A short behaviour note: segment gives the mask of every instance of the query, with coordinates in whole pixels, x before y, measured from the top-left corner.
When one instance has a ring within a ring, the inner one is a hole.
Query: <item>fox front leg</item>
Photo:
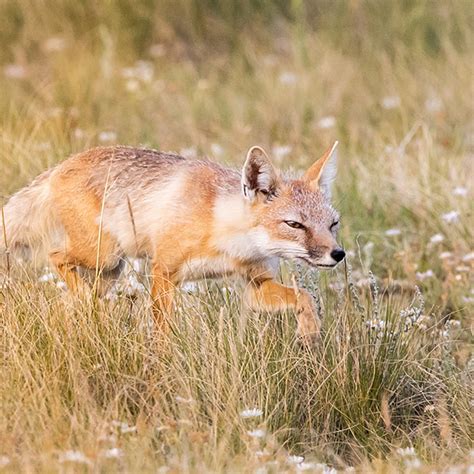
[[[294,309],[297,314],[297,335],[307,342],[311,342],[319,336],[321,323],[317,314],[312,297],[306,290],[293,288],[282,285],[273,280],[269,279],[263,281],[251,282],[248,286],[245,293],[245,300],[249,307],[256,310],[263,310],[273,312],[289,309]]]

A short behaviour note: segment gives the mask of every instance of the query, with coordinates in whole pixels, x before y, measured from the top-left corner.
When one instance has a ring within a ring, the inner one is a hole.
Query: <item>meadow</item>
[[[152,327],[147,275],[132,261],[120,285],[105,298],[70,296],[45,262],[36,265],[0,254],[0,472],[280,473],[305,471],[319,473],[472,473],[474,468],[473,315],[474,305],[472,219],[474,137],[473,84],[473,9],[469,1],[292,1],[212,0],[140,1],[4,0],[0,1],[0,204],[42,171],[74,153],[97,145],[128,144],[176,151],[192,159],[202,156],[239,168],[250,145],[262,144],[280,169],[304,169],[335,139],[341,141],[333,201],[341,216],[340,239],[349,256],[336,270],[322,273],[291,263],[282,263],[281,278],[290,284],[294,279],[313,294],[324,325],[320,342],[308,348],[295,338],[295,314],[267,315],[242,310],[240,281],[208,281],[182,287],[171,334],[161,337]]]

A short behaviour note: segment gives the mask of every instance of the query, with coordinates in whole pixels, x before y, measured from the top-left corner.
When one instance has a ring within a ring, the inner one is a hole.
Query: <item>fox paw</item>
[[[297,327],[297,335],[303,342],[314,343],[319,339],[320,335],[321,323],[313,306],[311,297],[308,294],[309,300],[305,298],[305,301],[302,301],[302,304],[297,307],[297,318],[298,322]]]

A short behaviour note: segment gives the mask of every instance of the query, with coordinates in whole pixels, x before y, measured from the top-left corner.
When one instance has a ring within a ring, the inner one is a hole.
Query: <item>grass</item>
[[[336,137],[342,143],[334,203],[342,215],[341,240],[349,251],[348,265],[330,273],[318,274],[286,264],[281,277],[290,283],[292,273],[315,295],[321,310],[324,334],[319,345],[306,349],[294,338],[294,315],[249,314],[241,310],[239,282],[208,282],[182,294],[170,338],[159,338],[150,324],[149,300],[144,293],[105,300],[72,298],[47,277],[44,269],[14,261],[9,273],[3,265],[0,283],[2,382],[0,386],[0,469],[6,472],[157,472],[285,472],[356,468],[360,472],[425,472],[472,468],[472,264],[472,49],[471,8],[467,2],[229,2],[91,2],[10,0],[2,3],[0,99],[0,194],[4,198],[68,154],[101,143],[141,144],[196,155],[204,154],[239,167],[249,146],[258,143],[272,151],[275,162],[283,168],[307,166]],[[241,412],[255,407],[257,416],[245,418]]]

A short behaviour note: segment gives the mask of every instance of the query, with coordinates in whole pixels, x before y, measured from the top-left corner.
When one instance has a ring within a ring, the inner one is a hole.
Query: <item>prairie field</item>
[[[426,1],[298,0],[135,0],[0,0],[0,204],[40,173],[73,153],[99,145],[123,144],[175,151],[191,159],[203,156],[239,168],[250,145],[263,145],[279,169],[305,170],[335,139],[340,141],[334,205],[341,214],[340,239],[348,258],[334,270],[322,272],[291,262],[281,263],[281,279],[290,285],[295,281],[313,294],[323,323],[322,337],[313,345],[302,344],[295,335],[295,314],[251,313],[241,305],[242,282],[230,279],[186,284],[181,288],[170,334],[158,334],[153,326],[146,262],[129,261],[121,282],[103,298],[92,292],[81,297],[70,295],[45,261],[33,263],[13,255],[0,254],[0,472],[263,473],[474,473],[473,311],[474,307],[473,189],[474,127],[474,8],[469,0]]]

